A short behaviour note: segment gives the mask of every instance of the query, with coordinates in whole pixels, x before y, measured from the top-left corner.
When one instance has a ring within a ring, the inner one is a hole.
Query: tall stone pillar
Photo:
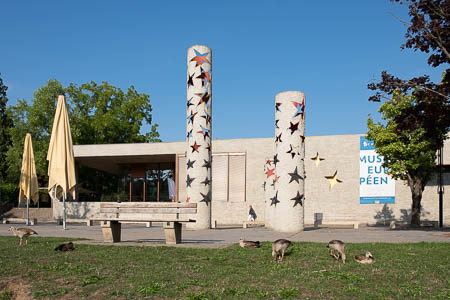
[[[186,162],[186,190],[187,202],[197,203],[196,223],[191,223],[188,228],[199,229],[205,229],[210,228],[211,222],[211,175],[212,153],[211,143],[212,139],[211,113],[212,111],[212,98],[211,94],[212,90],[211,82],[212,68],[212,60],[211,49],[205,46],[199,45],[195,45],[188,48],[187,59],[187,139]]]
[[[276,190],[275,194],[271,199],[271,205],[275,210],[273,225],[275,231],[284,232],[295,232],[302,231],[304,227],[304,193],[305,189],[304,182],[304,163],[305,149],[304,145],[305,121],[305,95],[297,91],[289,91],[276,94],[276,110],[275,114],[276,124],[276,134],[275,141],[276,149],[273,163],[276,165],[276,175],[278,179],[276,183]]]

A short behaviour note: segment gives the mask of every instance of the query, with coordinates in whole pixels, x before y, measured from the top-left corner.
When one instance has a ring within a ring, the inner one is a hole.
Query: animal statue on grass
[[[254,247],[252,248],[257,248],[261,247],[260,242],[258,241],[247,241],[243,239],[245,238],[240,238],[240,239],[239,243],[240,247],[245,248],[249,248]]]
[[[292,244],[291,241],[284,239],[278,239],[272,243],[272,256],[275,262],[282,262],[284,257],[284,255],[289,246]],[[281,253],[281,255],[279,258],[279,254]]]
[[[22,245],[23,243],[23,238],[25,238],[26,244],[27,246],[28,242],[28,237],[32,235],[37,235],[39,234],[35,231],[29,228],[15,228],[14,226],[10,226],[8,230],[9,231],[11,231],[15,236],[19,237],[20,241],[19,245]]]
[[[346,260],[345,248],[345,244],[343,241],[339,240],[333,240],[328,243],[327,248],[331,249],[330,250],[330,255],[336,259],[338,262],[341,257],[343,264],[345,264]],[[335,252],[336,250],[337,254]]]
[[[70,243],[62,244],[60,245],[55,248],[55,251],[71,251],[75,249],[73,244],[72,242],[68,242]]]
[[[363,264],[372,264],[376,261],[371,253],[372,252],[365,252],[367,253],[355,256],[355,259],[358,263]]]

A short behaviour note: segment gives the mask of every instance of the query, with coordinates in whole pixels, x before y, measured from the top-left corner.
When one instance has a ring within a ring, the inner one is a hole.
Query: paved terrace
[[[273,241],[280,238],[284,238],[294,241],[302,241],[326,243],[333,239],[339,239],[351,243],[381,242],[396,243],[427,242],[450,242],[450,227],[442,230],[430,229],[423,229],[391,230],[387,227],[362,227],[356,229],[341,227],[319,227],[307,226],[304,232],[296,233],[280,233],[269,230],[261,226],[244,229],[237,226],[221,226],[216,229],[202,230],[190,230],[183,227],[182,238],[183,243],[175,247],[195,247],[216,248],[225,247],[238,242],[241,236],[248,240]],[[111,245],[103,242],[103,237],[100,225],[96,224],[90,227],[83,224],[73,223],[67,223],[67,229],[63,230],[61,225],[53,223],[40,223],[30,227],[44,237],[84,238],[89,240],[76,243],[98,244]],[[163,228],[157,224],[149,229],[143,224],[122,224],[122,242],[113,245],[143,245],[148,246],[165,245],[164,232]],[[7,236],[12,234],[8,230],[10,224],[0,224],[0,235]],[[24,227],[24,224],[11,224],[16,227]]]

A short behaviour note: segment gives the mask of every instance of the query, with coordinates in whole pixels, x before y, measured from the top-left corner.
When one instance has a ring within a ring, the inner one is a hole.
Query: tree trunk
[[[411,226],[414,227],[420,227],[421,209],[421,204],[422,194],[424,189],[424,185],[420,179],[417,179],[413,180],[408,180],[408,183],[410,187],[412,195],[412,199],[411,220]]]

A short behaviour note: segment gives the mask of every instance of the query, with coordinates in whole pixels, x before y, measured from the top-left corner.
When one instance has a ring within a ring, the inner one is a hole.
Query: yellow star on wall
[[[333,176],[325,176],[326,179],[328,179],[330,185],[329,188],[331,190],[335,184],[343,182],[341,180],[337,179],[337,170],[336,170]]]
[[[320,158],[318,151],[316,155],[316,156],[310,159],[313,160],[315,161],[315,163],[316,166],[317,168],[320,162],[321,161],[326,159]]]

